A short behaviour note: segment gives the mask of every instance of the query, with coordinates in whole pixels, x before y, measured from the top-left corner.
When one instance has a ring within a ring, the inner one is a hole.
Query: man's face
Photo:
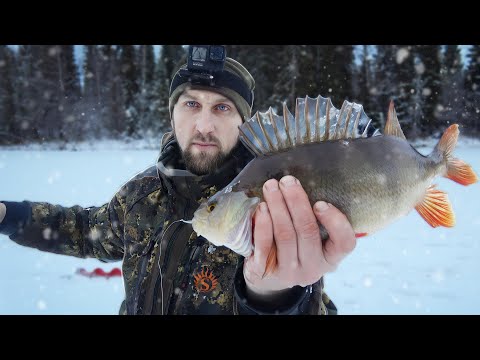
[[[187,89],[179,98],[173,109],[172,126],[183,154],[187,169],[196,174],[203,175],[212,172],[221,165],[237,143],[239,132],[238,128],[243,122],[233,102],[221,94],[211,91]]]

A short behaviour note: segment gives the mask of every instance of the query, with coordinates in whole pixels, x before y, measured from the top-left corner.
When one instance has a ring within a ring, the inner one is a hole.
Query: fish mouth
[[[223,195],[227,193],[232,192],[233,187],[240,182],[238,180],[237,182],[233,182],[222,189],[210,197],[207,201],[206,206],[208,206],[217,203],[219,198]]]

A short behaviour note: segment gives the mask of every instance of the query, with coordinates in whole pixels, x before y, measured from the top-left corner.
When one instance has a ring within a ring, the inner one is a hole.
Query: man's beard
[[[191,172],[198,175],[204,175],[212,173],[221,166],[229,155],[231,151],[227,152],[224,152],[219,141],[215,138],[211,136],[206,136],[198,135],[192,139],[186,148],[182,153],[186,168]],[[214,154],[206,151],[200,151],[194,155],[192,151],[193,144],[195,141],[214,144],[218,147],[219,151]]]

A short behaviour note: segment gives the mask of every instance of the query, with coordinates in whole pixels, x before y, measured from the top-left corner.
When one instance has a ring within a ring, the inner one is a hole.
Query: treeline
[[[459,46],[453,45],[378,45],[374,46],[324,45],[228,45],[227,55],[238,60],[250,70],[256,81],[254,111],[265,111],[271,106],[278,110],[285,100],[293,112],[295,97],[323,95],[331,97],[334,105],[340,107],[344,99],[360,103],[379,128],[383,128],[389,101],[394,100],[399,118],[409,139],[439,134],[451,123],[460,123],[464,134],[480,136],[480,45],[470,46],[466,66],[462,62]],[[5,45],[0,45],[0,144],[54,141],[80,141],[88,139],[154,137],[169,129],[168,90],[171,78],[179,65],[185,62],[187,49],[179,45],[162,45],[159,58],[154,57],[153,45],[85,45],[81,70],[75,62],[73,45],[20,45],[16,51]]]

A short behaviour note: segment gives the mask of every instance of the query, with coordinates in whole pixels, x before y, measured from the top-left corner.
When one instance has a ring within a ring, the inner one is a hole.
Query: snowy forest
[[[464,60],[461,55],[458,45],[235,45],[227,45],[227,55],[241,62],[252,74],[256,81],[254,111],[266,111],[270,106],[278,110],[284,101],[293,112],[296,97],[317,96],[331,97],[334,106],[339,108],[344,100],[354,101],[363,105],[368,116],[382,130],[390,100],[394,100],[398,116],[408,140],[439,134],[451,123],[460,123],[462,134],[480,137],[480,45],[469,46]],[[168,90],[170,81],[178,66],[186,62],[187,48],[181,45],[162,45],[157,57],[153,45],[84,45],[81,64],[75,60],[74,45],[20,45],[15,48],[0,44],[0,145],[55,142],[83,141],[87,139],[136,139],[155,136],[169,129],[170,123],[168,113]]]

